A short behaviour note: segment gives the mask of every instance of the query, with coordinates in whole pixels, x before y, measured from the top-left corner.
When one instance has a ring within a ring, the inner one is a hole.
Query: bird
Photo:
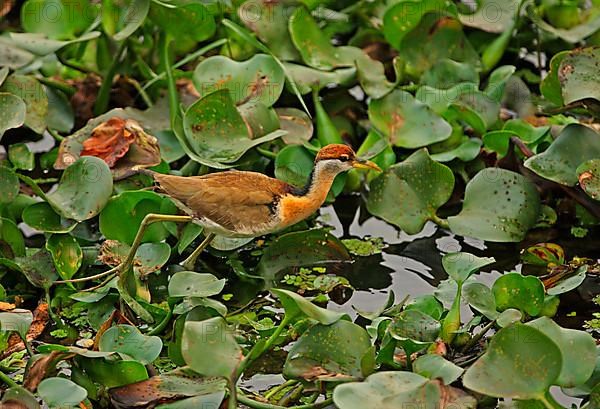
[[[321,148],[316,155],[313,168],[308,181],[304,187],[298,187],[258,172],[231,170],[211,173],[200,176],[178,176],[159,173],[141,168],[140,172],[152,176],[161,191],[167,195],[187,217],[178,221],[189,220],[203,227],[206,238],[182,264],[191,269],[197,257],[216,235],[232,238],[247,238],[256,237],[280,231],[307,218],[320,208],[324,202],[336,176],[351,169],[370,169],[380,172],[379,166],[371,161],[358,158],[350,146],[343,144],[331,144]]]

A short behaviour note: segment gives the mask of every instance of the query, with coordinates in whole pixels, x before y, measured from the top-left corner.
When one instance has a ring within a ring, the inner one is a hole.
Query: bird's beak
[[[378,165],[373,162],[366,160],[356,158],[352,163],[352,166],[357,169],[361,169],[374,170],[378,172],[381,172],[382,170]]]

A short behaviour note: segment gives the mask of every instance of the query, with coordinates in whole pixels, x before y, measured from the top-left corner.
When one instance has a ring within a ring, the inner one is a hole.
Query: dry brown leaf
[[[31,392],[35,392],[40,382],[55,370],[56,365],[60,360],[76,355],[74,354],[66,354],[63,352],[57,351],[53,351],[49,354],[37,359],[31,366],[24,380],[23,386]]]
[[[13,304],[5,302],[0,302],[0,311],[8,311],[12,310],[16,308],[15,304]]]
[[[33,313],[33,321],[28,331],[26,338],[28,342],[37,339],[42,333],[46,327],[49,320],[48,305],[47,303],[40,303]],[[25,346],[18,334],[13,334],[9,337],[8,344],[8,348],[0,354],[0,360],[4,359],[16,352],[24,350]]]
[[[114,167],[118,159],[122,158],[128,152],[131,145],[135,140],[135,136],[131,131],[126,128],[127,121],[118,117],[113,117],[93,130],[91,136],[83,142],[83,148],[81,152],[81,156],[95,156],[102,159],[108,164],[110,168]]]
[[[15,4],[15,0],[3,0],[0,4],[0,17],[3,17],[9,14]]]

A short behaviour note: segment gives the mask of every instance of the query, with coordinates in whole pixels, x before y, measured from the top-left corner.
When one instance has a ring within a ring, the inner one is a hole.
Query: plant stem
[[[117,71],[121,61],[121,59],[126,49],[127,42],[123,41],[118,50],[112,63],[103,79],[102,83],[97,96],[94,108],[94,114],[97,116],[103,113],[107,110],[114,77]]]
[[[290,386],[292,386],[298,383],[299,381],[291,379],[273,388],[266,393],[264,397],[267,399],[269,399],[278,393],[282,390]]]
[[[447,220],[441,218],[434,213],[431,216],[431,221],[433,221],[435,223],[440,227],[444,229],[449,229],[449,224]]]
[[[207,52],[224,44],[227,42],[227,39],[220,39],[204,47],[193,53],[188,55],[173,65],[171,69],[176,69],[192,61],[201,56]],[[158,81],[165,78],[168,75],[165,71],[146,83],[142,89],[145,90]]]
[[[10,387],[14,388],[18,388],[19,386],[16,382],[7,375],[4,372],[0,371],[0,381],[4,382],[6,384]]]
[[[251,350],[246,358],[243,360],[238,368],[236,378],[237,380],[250,365],[253,361],[265,352],[268,351],[280,335],[282,331],[286,328],[291,319],[286,316],[285,315],[282,321],[274,332],[267,340],[264,344],[260,344],[256,344]],[[261,349],[258,352],[254,350],[259,345]]]
[[[495,324],[497,320],[493,320],[487,324],[486,325],[483,329],[469,340],[460,351],[463,353],[467,351],[475,345]]]
[[[319,409],[327,407],[333,403],[333,399],[331,398],[326,399],[320,402],[302,405],[287,407],[260,402],[250,398],[244,394],[241,390],[238,390],[238,401],[243,404],[254,409]]]
[[[70,283],[74,283],[91,281],[96,279],[101,278],[114,273],[118,271],[119,267],[120,266],[116,266],[104,272],[91,276],[79,278],[75,279],[61,280],[54,281],[54,284]]]
[[[48,202],[48,199],[46,195],[43,191],[32,178],[29,177],[21,174],[20,173],[16,173],[19,179],[27,185],[32,189],[34,193],[44,200]]]
[[[165,72],[167,78],[169,106],[170,110],[170,123],[172,128],[174,128],[179,107],[179,99],[170,61],[169,46],[171,39],[170,35],[166,34],[161,39],[162,50],[161,59],[164,66]]]
[[[228,405],[228,409],[237,409],[237,396],[236,379],[229,379],[228,382],[229,392]]]
[[[51,129],[47,129],[48,132],[56,141],[61,142],[65,139],[64,137],[60,135],[57,131]]]
[[[163,320],[156,326],[149,331],[148,331],[147,335],[157,335],[161,334],[173,316],[173,313],[171,308],[169,308],[169,310],[167,314]]]
[[[275,159],[277,156],[278,155],[268,150],[264,149],[260,147],[256,147],[257,152],[263,156],[269,159]]]

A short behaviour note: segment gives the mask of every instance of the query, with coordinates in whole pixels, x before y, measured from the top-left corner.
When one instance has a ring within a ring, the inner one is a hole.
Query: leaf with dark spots
[[[331,325],[317,324],[306,331],[296,342],[289,351],[284,367],[283,372],[286,377],[304,379],[310,381],[318,380],[323,381],[344,381],[361,379],[369,375],[374,369],[375,356],[367,332],[359,326],[348,321],[340,320]]]
[[[112,403],[118,408],[132,408],[153,407],[159,404],[176,401],[195,396],[200,396],[213,399],[215,406],[209,406],[217,408],[224,396],[226,383],[224,379],[215,377],[203,377],[186,368],[182,368],[150,378],[147,380],[111,389],[109,393]]]

